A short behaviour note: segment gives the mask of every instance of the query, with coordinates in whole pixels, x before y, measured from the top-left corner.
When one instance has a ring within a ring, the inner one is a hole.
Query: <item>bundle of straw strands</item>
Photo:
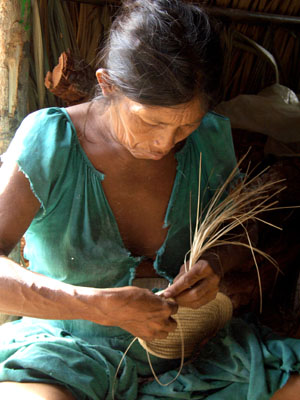
[[[186,270],[194,265],[205,252],[219,246],[228,245],[246,246],[251,251],[257,271],[258,283],[260,288],[261,310],[262,308],[262,296],[259,269],[255,256],[256,253],[262,255],[278,268],[275,260],[267,254],[252,245],[247,229],[247,225],[251,220],[271,224],[263,219],[263,213],[276,209],[277,202],[275,198],[278,193],[285,189],[281,181],[262,183],[261,176],[265,171],[249,179],[249,170],[244,176],[227,194],[227,191],[237,175],[239,166],[245,157],[243,157],[224,183],[215,193],[212,199],[206,208],[202,210],[198,201],[196,226],[189,254],[189,263],[185,262]],[[177,328],[165,339],[157,339],[148,343],[139,339],[141,345],[150,353],[162,358],[174,358],[187,357],[193,354],[195,347],[218,331],[232,317],[232,307],[230,299],[222,293],[218,293],[217,298],[200,309],[195,310],[190,308],[180,307],[175,318],[178,324]],[[248,243],[241,242],[235,237],[234,230],[238,227],[242,227],[245,231]],[[199,182],[201,178],[201,161],[200,159]]]

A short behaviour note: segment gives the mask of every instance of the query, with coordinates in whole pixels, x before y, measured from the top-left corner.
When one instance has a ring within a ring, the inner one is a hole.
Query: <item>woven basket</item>
[[[225,325],[227,321],[231,319],[232,315],[232,304],[230,299],[224,294],[219,292],[214,300],[196,310],[191,308],[179,307],[178,313],[172,317],[179,323],[176,330],[170,333],[166,339],[156,339],[150,342],[139,339],[140,345],[151,354],[161,358],[170,359],[182,358],[182,343],[184,340],[184,357],[188,357],[192,355],[195,347],[199,347],[204,340],[212,336]]]

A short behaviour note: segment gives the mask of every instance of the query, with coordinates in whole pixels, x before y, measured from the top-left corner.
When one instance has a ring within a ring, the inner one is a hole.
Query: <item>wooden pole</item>
[[[267,23],[279,25],[300,25],[300,17],[296,16],[282,15],[273,14],[269,13],[258,12],[229,8],[225,8],[213,6],[207,6],[206,8],[210,14],[220,18],[222,18],[230,22],[234,21],[237,22],[243,22],[249,24],[265,24]]]
[[[29,69],[29,29],[26,29],[26,20],[29,6],[24,12],[23,21],[21,21],[21,0],[0,0],[0,155],[5,152],[20,123],[27,113],[27,100]],[[10,258],[18,262],[20,261],[20,244],[19,242],[10,254]],[[5,322],[15,319],[16,317],[0,314],[0,325]]]
[[[121,0],[63,0],[69,2],[73,2],[89,4],[99,6],[107,5],[120,6],[121,4]]]
[[[26,29],[26,24],[24,20],[29,11],[28,8],[24,10],[25,14],[22,22],[21,19],[21,0],[0,0],[0,154],[5,152],[17,128],[27,112],[27,96],[29,68],[29,29]]]

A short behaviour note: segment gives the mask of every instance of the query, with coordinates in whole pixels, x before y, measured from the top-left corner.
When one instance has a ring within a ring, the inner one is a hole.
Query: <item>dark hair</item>
[[[110,84],[114,85],[122,94],[133,100],[143,104],[162,106],[170,106],[185,103],[191,100],[198,93],[204,101],[204,106],[210,107],[215,98],[220,85],[222,63],[222,53],[218,34],[204,10],[197,6],[185,3],[179,0],[127,0],[114,20],[101,55],[99,66],[108,70]]]

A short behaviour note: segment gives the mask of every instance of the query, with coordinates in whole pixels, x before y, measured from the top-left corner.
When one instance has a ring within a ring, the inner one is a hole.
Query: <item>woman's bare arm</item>
[[[41,275],[29,271],[7,258],[8,255],[24,234],[40,207],[40,203],[34,195],[30,187],[29,181],[19,169],[16,163],[7,162],[0,168],[0,282],[0,311],[4,313],[58,319],[63,317],[68,318],[76,317],[76,307],[68,307],[76,301],[75,290],[71,285],[67,285]]]
[[[0,170],[0,312],[17,315],[48,319],[84,319],[108,326],[119,326],[135,335],[148,340],[154,338],[166,337],[171,330],[175,329],[176,323],[171,317],[177,310],[177,305],[162,298],[145,289],[130,287],[104,289],[90,288],[70,285],[31,271],[24,268],[8,258],[8,255],[21,238],[41,206],[31,190],[29,181],[19,169],[17,164],[5,164]]]

